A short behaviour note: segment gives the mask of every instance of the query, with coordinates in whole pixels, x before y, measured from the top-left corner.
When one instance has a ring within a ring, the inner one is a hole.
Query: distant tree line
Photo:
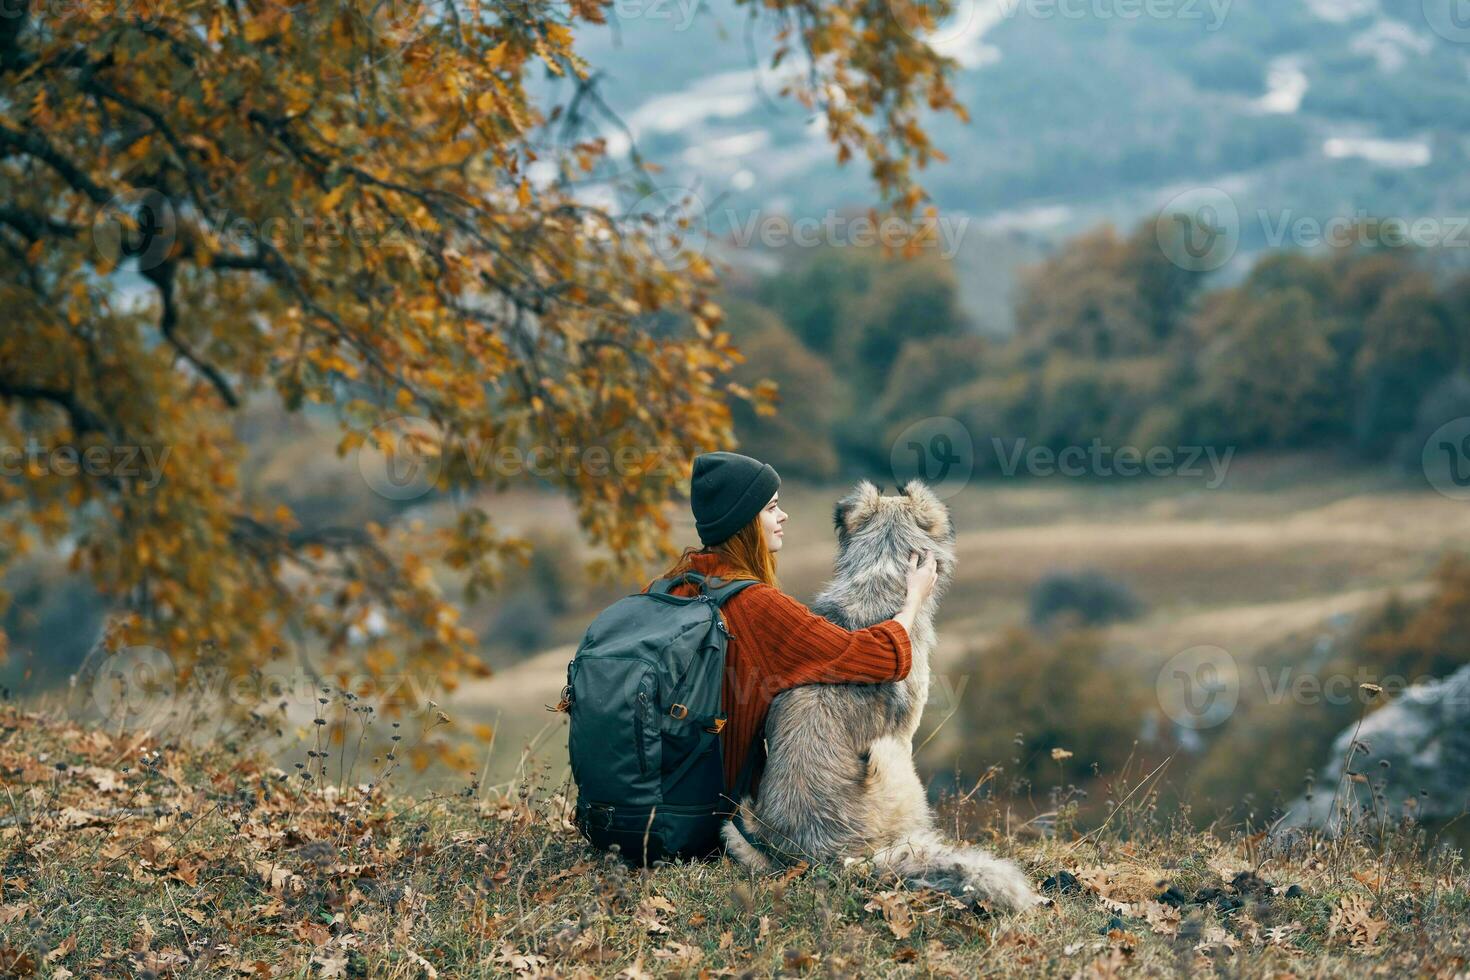
[[[974,441],[978,471],[995,470],[1002,460],[994,441],[1060,450],[1099,439],[1109,447],[1215,445],[1240,450],[1334,446],[1352,448],[1366,457],[1417,463],[1425,438],[1443,421],[1470,414],[1470,276],[1437,276],[1421,252],[1366,243],[1321,254],[1296,251],[1264,252],[1239,284],[1223,285],[1172,264],[1159,246],[1152,220],[1125,236],[1107,226],[1079,236],[1024,274],[1015,303],[1016,334],[1004,342],[986,341],[959,307],[956,271],[938,258],[886,259],[872,251],[838,248],[783,254],[780,272],[742,284],[729,308],[731,328],[747,359],[737,373],[745,382],[771,378],[780,386],[780,410],[774,416],[736,409],[736,428],[746,449],[804,477],[821,478],[887,469],[892,440],[910,423],[929,416],[952,416],[966,425]]]

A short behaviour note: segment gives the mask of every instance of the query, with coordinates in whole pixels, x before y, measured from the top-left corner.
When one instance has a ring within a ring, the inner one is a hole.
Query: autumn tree
[[[1059,352],[1087,358],[1103,358],[1134,355],[1152,349],[1154,338],[1153,311],[1130,274],[1134,261],[1132,247],[1110,226],[1104,226],[1070,240],[1054,255],[1023,272],[1019,285],[1016,306],[1017,338],[1035,363]]]
[[[776,405],[764,406],[741,400],[732,403],[735,430],[745,451],[773,465],[784,474],[817,479],[832,479],[838,472],[839,462],[832,438],[832,428],[841,391],[833,370],[823,358],[807,349],[773,311],[742,299],[727,303],[730,330],[745,360],[731,375],[735,382],[753,387],[763,381],[774,382],[778,392]]]
[[[1202,344],[1194,360],[1200,387],[1195,395],[1201,416],[1200,427],[1206,439],[1247,447],[1308,445],[1344,434],[1347,418],[1336,339],[1344,325],[1316,302],[1306,289],[1294,286],[1257,293],[1249,282],[1211,297],[1193,327]]]
[[[779,274],[769,277],[760,284],[759,297],[765,304],[780,310],[793,332],[812,352],[831,357],[845,314],[845,298],[865,292],[875,271],[871,257],[861,250],[837,248],[808,249],[808,254],[791,256]]]
[[[341,426],[340,453],[369,444],[438,461],[435,488],[470,490],[506,482],[451,447],[570,447],[607,453],[616,466],[575,466],[549,480],[573,499],[582,527],[615,569],[632,570],[666,550],[668,498],[686,477],[687,454],[731,444],[728,370],[739,358],[712,299],[717,273],[694,246],[678,190],[664,188],[636,150],[612,159],[604,135],[618,125],[576,47],[577,34],[605,20],[600,0],[394,4],[355,0],[290,5],[274,0],[144,0],[46,5],[17,0],[0,13],[0,310],[0,445],[39,447],[0,483],[0,565],[40,544],[67,543],[72,561],[124,610],[117,638],[158,644],[186,665],[201,644],[215,644],[237,665],[261,664],[294,638],[314,637],[339,654],[357,637],[369,667],[432,663],[445,679],[479,665],[453,599],[435,580],[435,562],[456,570],[471,590],[493,586],[505,562],[525,552],[468,492],[454,525],[409,536],[390,527],[302,525],[289,509],[241,492],[242,445],[232,424],[244,404],[261,399],[331,412]],[[791,72],[785,93],[822,119],[839,161],[864,161],[882,197],[902,216],[924,206],[915,171],[935,157],[920,116],[958,110],[948,81],[952,65],[919,40],[943,7],[878,1],[770,0],[743,4],[769,61]],[[146,449],[162,460],[158,481],[142,480],[119,462]],[[532,72],[564,80],[552,95],[532,96]],[[658,208],[628,206],[654,193]]]
[[[1394,438],[1412,427],[1420,399],[1457,364],[1460,352],[1457,338],[1447,318],[1431,277],[1426,273],[1415,273],[1385,292],[1363,321],[1362,341],[1354,365],[1359,390],[1354,421],[1354,438],[1361,450],[1380,456],[1392,445]]]

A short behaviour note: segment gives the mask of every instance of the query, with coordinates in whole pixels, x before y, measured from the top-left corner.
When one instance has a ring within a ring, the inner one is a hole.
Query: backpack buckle
[[[685,705],[676,703],[670,706],[669,712],[671,716],[677,720],[682,720],[688,717],[689,709]]]
[[[714,726],[704,730],[713,734],[720,734],[725,726],[727,719],[723,716],[718,716],[714,718]]]

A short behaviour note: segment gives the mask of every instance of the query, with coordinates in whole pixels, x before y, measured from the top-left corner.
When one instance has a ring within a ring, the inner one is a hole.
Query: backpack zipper
[[[639,708],[635,711],[635,738],[637,745],[637,756],[641,776],[648,777],[648,763],[646,758],[644,713],[649,701],[646,692],[639,690],[638,695]]]

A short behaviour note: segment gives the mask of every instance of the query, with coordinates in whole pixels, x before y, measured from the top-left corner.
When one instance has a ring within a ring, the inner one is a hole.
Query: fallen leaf
[[[903,939],[909,936],[917,923],[909,906],[905,893],[897,891],[885,891],[877,894],[865,907],[865,911],[881,911],[886,924],[896,938]]]
[[[661,896],[654,895],[645,898],[640,902],[635,917],[635,921],[651,934],[663,934],[669,932],[669,927],[660,919],[661,914],[676,914],[676,908],[669,900]]]
[[[653,976],[644,970],[642,957],[640,956],[630,966],[619,972],[616,976],[615,980],[653,980]]]
[[[34,906],[27,903],[13,903],[0,906],[0,924],[6,924],[18,921],[27,917],[35,911]]]
[[[1146,922],[1159,934],[1170,937],[1177,935],[1181,918],[1179,909],[1154,901],[1141,902],[1141,911]]]
[[[1372,902],[1364,896],[1350,896],[1342,900],[1332,914],[1329,924],[1329,940],[1341,933],[1345,934],[1351,947],[1362,949],[1372,947],[1389,925],[1386,921],[1375,918],[1371,915]]]
[[[311,957],[310,962],[318,967],[318,974],[324,978],[346,977],[349,958],[347,954],[320,950]]]
[[[68,955],[76,948],[78,941],[78,936],[74,934],[65,939],[56,947],[47,953],[44,958],[44,963],[51,964]]]
[[[675,941],[671,941],[664,947],[654,951],[654,957],[673,966],[686,967],[692,966],[700,961],[703,955],[702,951],[697,947]]]
[[[406,949],[404,951],[411,961],[420,968],[427,977],[431,980],[436,980],[438,973],[429,961],[419,954],[412,950]]]

